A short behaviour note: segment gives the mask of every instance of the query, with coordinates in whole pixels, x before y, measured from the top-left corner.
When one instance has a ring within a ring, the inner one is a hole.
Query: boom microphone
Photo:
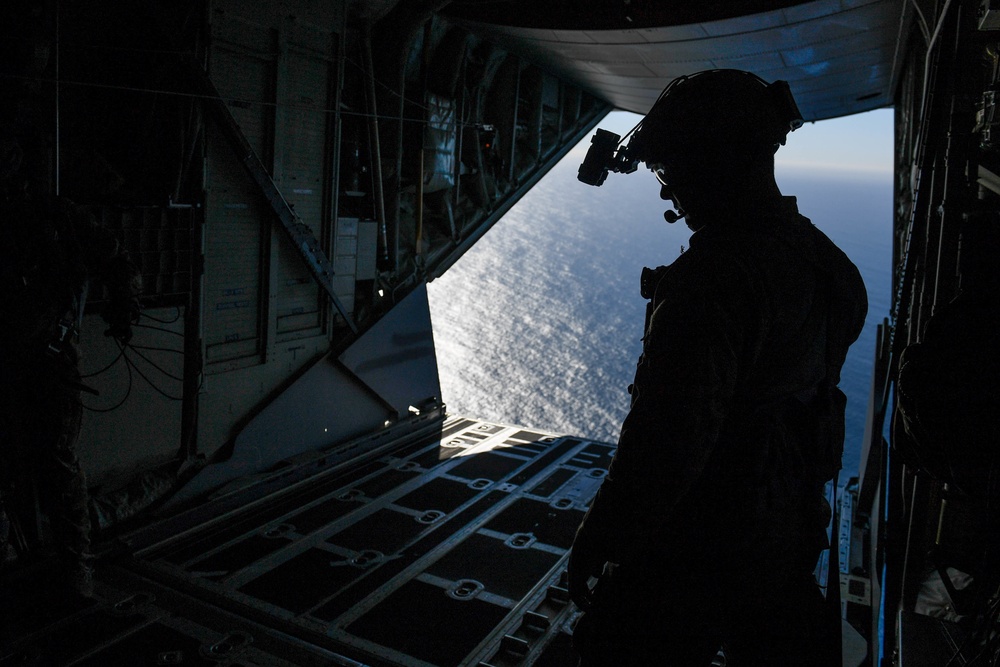
[[[670,210],[665,211],[663,215],[666,222],[672,224],[685,217],[686,213],[682,210],[679,209],[678,211]]]

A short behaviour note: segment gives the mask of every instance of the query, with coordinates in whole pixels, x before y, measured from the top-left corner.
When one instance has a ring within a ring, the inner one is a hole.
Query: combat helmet
[[[679,77],[669,84],[635,130],[629,146],[630,156],[640,162],[668,164],[696,156],[706,159],[767,151],[772,153],[785,143],[787,134],[801,126],[803,120],[786,81],[768,83],[752,73],[730,69],[713,69]]]

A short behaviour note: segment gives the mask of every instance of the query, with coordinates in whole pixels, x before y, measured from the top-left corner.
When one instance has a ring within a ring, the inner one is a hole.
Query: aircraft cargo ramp
[[[121,540],[122,547],[98,561],[95,599],[50,599],[36,580],[46,575],[42,569],[6,583],[4,613],[0,665],[443,665],[574,665],[569,635],[577,614],[565,587],[565,564],[575,530],[604,476],[614,450],[608,444],[453,417],[431,436],[408,442],[354,465],[325,465],[322,458],[262,478]]]

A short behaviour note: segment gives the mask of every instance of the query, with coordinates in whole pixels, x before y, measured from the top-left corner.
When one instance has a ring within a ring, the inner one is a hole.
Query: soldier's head
[[[802,120],[787,83],[780,81],[769,84],[755,75],[740,70],[710,70],[678,78],[670,83],[636,129],[629,146],[631,156],[647,165],[665,186],[664,190],[691,215],[699,200],[726,202],[727,195],[736,195],[760,180],[773,182],[773,155],[780,145],[784,145],[787,134],[801,125]]]

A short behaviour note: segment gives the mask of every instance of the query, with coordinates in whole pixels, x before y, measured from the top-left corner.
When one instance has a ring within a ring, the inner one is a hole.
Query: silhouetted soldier
[[[131,337],[131,324],[138,315],[139,276],[112,232],[100,226],[86,210],[60,198],[36,194],[21,169],[24,152],[10,127],[0,127],[0,348],[0,460],[3,466],[6,497],[0,505],[0,515],[25,504],[26,480],[33,481],[50,523],[52,540],[63,563],[68,585],[87,595],[92,586],[87,482],[75,452],[82,417],[81,390],[85,388],[77,368],[76,342],[90,285],[96,279],[107,289],[108,300],[102,314],[109,326],[106,333],[124,343]],[[0,564],[11,555],[7,517],[0,517]],[[10,498],[10,488],[18,489],[20,497]]]
[[[868,307],[859,271],[833,243],[798,212],[794,198],[782,196],[774,180],[774,152],[801,120],[786,83],[768,84],[750,73],[715,69],[674,80],[643,120],[625,151],[626,163],[644,162],[662,182],[661,197],[672,200],[694,232],[689,249],[672,264],[644,274],[644,296],[650,299],[643,349],[631,390],[632,402],[609,473],[577,533],[569,566],[571,597],[585,612],[573,636],[584,665],[708,665],[723,645],[730,665],[830,665],[839,637],[812,574],[826,541],[825,529],[830,515],[822,490],[839,469],[843,445],[844,396],[836,387],[848,347],[859,336]],[[591,575],[600,578],[593,591],[587,584]]]

